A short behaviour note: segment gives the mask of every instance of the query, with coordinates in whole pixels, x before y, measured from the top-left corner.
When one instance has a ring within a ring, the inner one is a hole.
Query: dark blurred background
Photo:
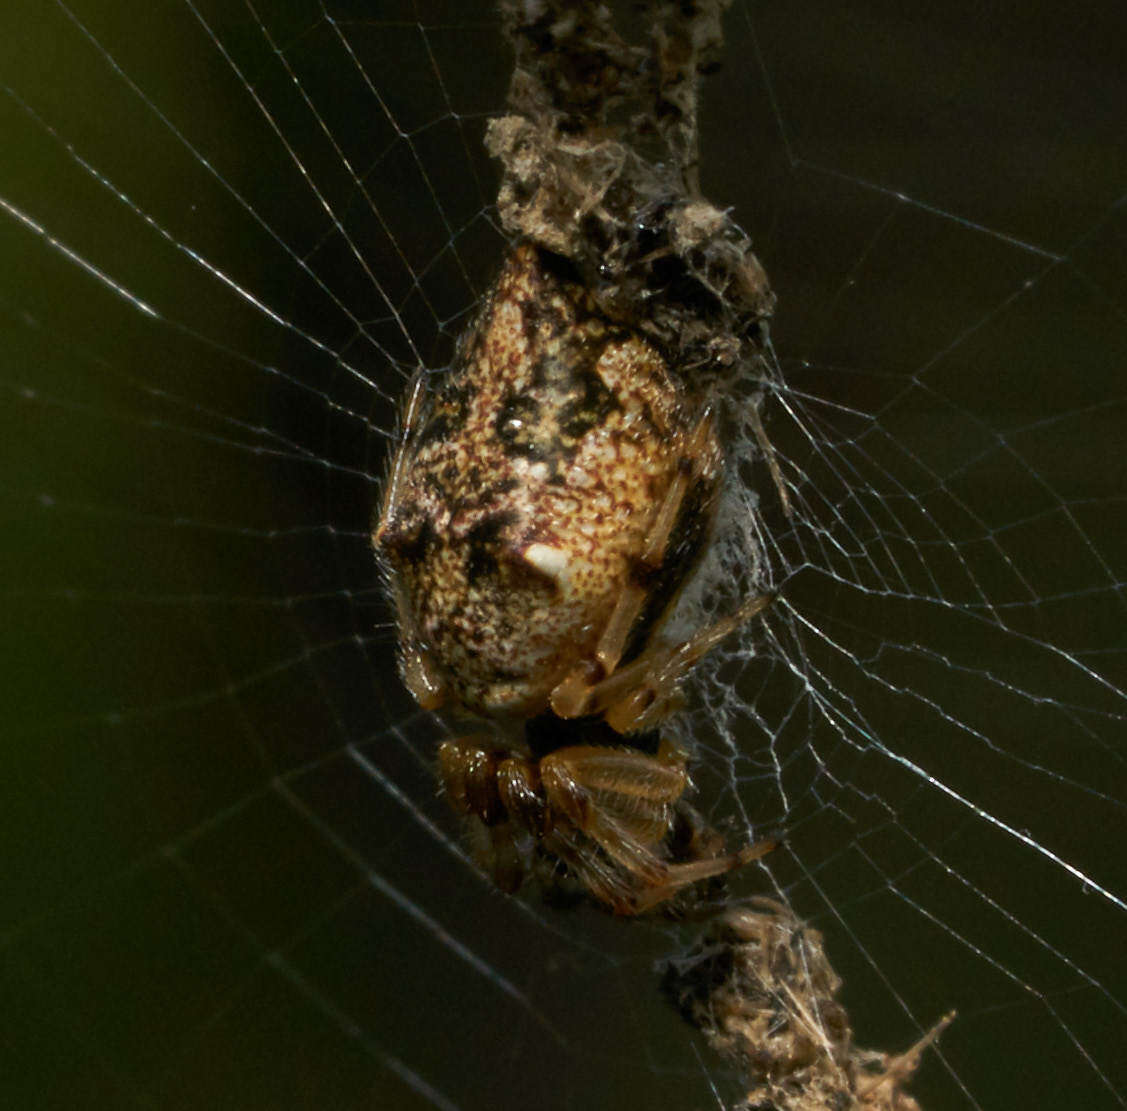
[[[468,865],[429,768],[439,727],[415,711],[394,674],[393,637],[365,537],[404,379],[417,363],[442,366],[504,249],[492,204],[497,174],[480,146],[485,120],[502,108],[510,63],[491,5],[389,0],[9,1],[0,17],[0,471],[3,715],[0,779],[0,1103],[7,1107],[706,1108],[734,1099],[739,1083],[658,997],[653,963],[685,945],[693,930],[502,898]],[[706,744],[697,782],[714,813],[788,830],[788,846],[739,891],[783,894],[824,933],[861,1044],[901,1051],[952,1006],[960,1015],[913,1085],[924,1108],[1111,1108],[1127,1104],[1125,922],[1124,354],[1127,326],[1124,17],[1120,6],[734,2],[724,69],[705,86],[703,188],[750,232],[780,299],[772,336],[790,388],[769,416],[800,510],[793,523],[764,502],[785,600],[772,647],[727,680],[755,702],[734,750]]]

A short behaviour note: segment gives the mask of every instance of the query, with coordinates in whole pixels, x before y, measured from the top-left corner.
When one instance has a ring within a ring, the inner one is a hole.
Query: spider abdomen
[[[641,557],[655,514],[683,462],[682,446],[700,418],[658,351],[638,334],[599,317],[588,294],[559,261],[527,243],[514,251],[443,385],[422,405],[414,428],[408,430],[394,468],[399,480],[377,535],[387,557],[416,643],[456,704],[480,715],[529,717],[545,709],[551,689],[595,648],[601,626],[628,580],[647,571]],[[703,474],[686,505],[686,518],[701,519],[714,491],[720,450],[713,437],[704,447]],[[702,542],[697,530],[685,529],[688,549],[643,617],[647,626],[658,620]]]

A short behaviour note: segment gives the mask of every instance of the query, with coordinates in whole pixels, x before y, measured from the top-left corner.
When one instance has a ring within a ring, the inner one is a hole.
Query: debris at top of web
[[[617,31],[610,7],[587,0],[501,0],[505,29],[517,55],[509,95],[510,114],[491,122],[485,142],[504,167],[497,207],[506,230],[570,260],[606,317],[638,329],[658,344],[684,379],[699,386],[759,353],[775,299],[747,236],[726,213],[702,197],[699,190],[697,113],[699,76],[716,68],[722,40],[721,14],[731,0],[700,0],[692,4],[649,3],[642,14],[642,44],[631,43]]]

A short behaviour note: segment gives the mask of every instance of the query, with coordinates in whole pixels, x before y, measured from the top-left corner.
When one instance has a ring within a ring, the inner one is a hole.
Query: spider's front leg
[[[774,595],[764,594],[747,599],[735,612],[712,623],[679,644],[661,644],[650,647],[630,663],[605,679],[590,686],[586,692],[583,713],[601,713],[609,726],[621,735],[648,729],[661,718],[680,681],[697,662],[736,630],[766,609],[774,599]]]

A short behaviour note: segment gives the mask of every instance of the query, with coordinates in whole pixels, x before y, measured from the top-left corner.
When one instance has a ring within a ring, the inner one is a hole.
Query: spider
[[[526,241],[512,251],[476,322],[463,338],[454,365],[434,391],[420,373],[411,389],[373,541],[386,569],[397,614],[401,671],[406,685],[424,709],[444,707],[489,720],[492,729],[442,744],[438,774],[452,807],[489,831],[496,884],[516,891],[535,853],[560,861],[596,899],[620,914],[640,914],[690,885],[743,865],[775,847],[764,841],[730,854],[682,798],[690,784],[685,753],[654,735],[654,728],[677,703],[678,681],[716,644],[769,605],[760,595],[678,644],[655,636],[707,545],[723,463],[713,407],[694,402],[653,345],[630,327],[604,319],[568,261]]]

